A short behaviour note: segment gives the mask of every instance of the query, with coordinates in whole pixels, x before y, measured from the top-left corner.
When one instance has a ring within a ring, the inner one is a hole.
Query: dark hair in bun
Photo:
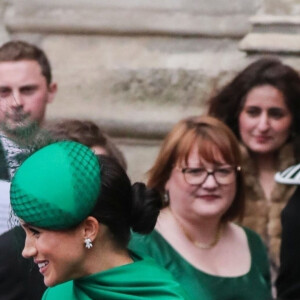
[[[149,233],[154,229],[159,212],[162,206],[161,196],[156,190],[147,188],[144,183],[137,182],[132,187],[129,177],[121,166],[113,159],[107,156],[99,155],[98,157],[101,173],[101,183],[100,194],[96,205],[91,214],[101,223],[105,224],[110,230],[116,243],[122,247],[126,247],[129,241],[131,229],[136,232],[143,234]]]

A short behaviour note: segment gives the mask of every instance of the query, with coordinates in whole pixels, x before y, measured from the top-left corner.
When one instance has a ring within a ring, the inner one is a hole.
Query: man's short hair
[[[37,62],[40,66],[42,71],[42,74],[46,79],[48,86],[52,80],[51,67],[49,62],[44,51],[36,46],[23,41],[16,40],[14,41],[10,41],[4,44],[0,48],[0,62],[18,61],[25,60],[33,60]]]

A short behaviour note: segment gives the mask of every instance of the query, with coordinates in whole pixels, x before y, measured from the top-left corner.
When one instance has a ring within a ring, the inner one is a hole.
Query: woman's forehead
[[[194,143],[189,152],[182,156],[178,158],[179,162],[184,162],[190,164],[194,164],[206,162],[221,163],[226,163],[226,161],[220,150],[216,145],[211,142],[210,143],[206,143],[206,145],[204,146],[200,146],[196,143]]]

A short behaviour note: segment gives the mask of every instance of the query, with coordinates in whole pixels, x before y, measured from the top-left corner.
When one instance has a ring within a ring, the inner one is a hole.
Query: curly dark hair
[[[224,87],[223,87],[219,93],[212,97],[209,101],[209,114],[220,119],[228,125],[239,139],[238,117],[244,105],[247,94],[255,87],[265,85],[271,85],[280,91],[284,96],[285,102],[292,115],[293,119],[291,131],[291,138],[289,139],[293,144],[296,157],[299,161],[300,141],[300,75],[291,67],[282,63],[279,59],[272,57],[266,57],[257,60],[249,65],[244,70],[237,74],[235,78]]]

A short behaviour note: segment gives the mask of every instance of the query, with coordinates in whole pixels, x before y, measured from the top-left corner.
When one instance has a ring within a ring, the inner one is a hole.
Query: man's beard
[[[35,121],[28,120],[30,119],[28,118],[24,118],[24,120],[19,122],[14,122],[14,124],[10,124],[9,122],[1,122],[0,126],[0,130],[4,133],[10,138],[14,140],[19,144],[23,144],[24,145],[29,144],[32,139],[33,139],[39,128],[39,124]]]

